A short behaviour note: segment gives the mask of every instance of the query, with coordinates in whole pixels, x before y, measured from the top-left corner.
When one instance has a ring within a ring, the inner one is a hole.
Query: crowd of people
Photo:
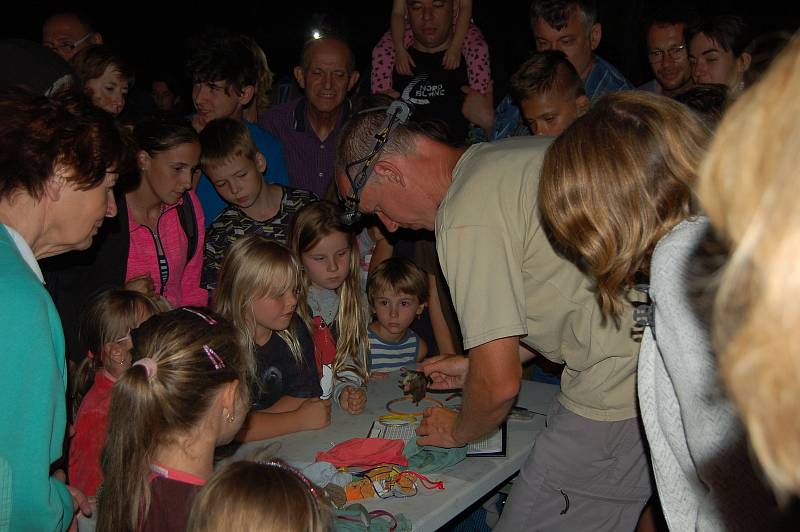
[[[472,17],[472,0],[394,0],[389,31],[374,45],[369,82],[362,80],[348,41],[335,33],[305,42],[293,72],[300,96],[272,102],[272,72],[255,36],[215,30],[204,35],[185,62],[191,99],[173,76],[133,71],[83,13],[58,11],[43,21],[41,42],[0,40],[0,331],[4,346],[0,360],[0,530],[68,530],[82,514],[101,531],[333,530],[335,510],[322,490],[276,456],[214,467],[219,447],[327,427],[334,407],[357,417],[365,410],[369,382],[415,366],[428,376],[431,390],[462,390],[462,409],[427,408],[417,431],[419,446],[460,447],[494,430],[509,414],[524,378],[557,383],[561,389],[505,503],[495,530],[789,530],[793,523],[787,500],[800,492],[797,381],[796,245],[800,223],[790,190],[799,182],[800,41],[787,35],[766,51],[738,15],[664,8],[641,23],[653,79],[637,88],[596,51],[603,32],[592,0],[533,0],[528,13],[535,51],[508,79],[508,94],[495,96],[488,44]],[[127,99],[141,77],[151,82],[147,105]]]

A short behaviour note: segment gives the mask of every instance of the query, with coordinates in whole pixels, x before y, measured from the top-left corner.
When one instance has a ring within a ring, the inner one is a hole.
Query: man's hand
[[[417,439],[417,444],[421,446],[430,445],[438,447],[450,448],[463,446],[467,442],[461,442],[456,439],[454,435],[454,430],[456,426],[458,413],[454,411],[444,408],[426,408],[423,413],[423,420],[417,428],[416,432],[419,437]]]
[[[416,67],[415,63],[406,49],[402,48],[398,50],[396,50],[395,56],[395,68],[399,74],[403,75],[408,76],[412,75],[412,71],[411,67]]]
[[[460,355],[446,354],[428,358],[418,366],[418,370],[422,372],[431,379],[431,384],[427,387],[432,390],[447,390],[461,388],[463,387],[469,367],[469,360],[466,356]]]
[[[355,415],[359,414],[364,410],[367,399],[366,392],[363,388],[359,388],[352,386],[348,386],[340,393],[339,402],[343,409],[349,413]]]
[[[482,128],[490,139],[492,131],[494,118],[493,89],[491,83],[485,95],[467,86],[460,87],[466,96],[462,108],[462,114],[466,119]]]

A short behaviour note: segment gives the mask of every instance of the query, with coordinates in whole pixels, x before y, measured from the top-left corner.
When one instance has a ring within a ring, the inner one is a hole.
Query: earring
[[[231,412],[226,409],[224,409],[223,414],[224,418],[227,423],[232,423],[235,421],[236,417]]]

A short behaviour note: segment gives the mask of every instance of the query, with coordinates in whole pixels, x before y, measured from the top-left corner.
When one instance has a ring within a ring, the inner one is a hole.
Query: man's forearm
[[[483,346],[474,349],[470,356],[470,365],[463,391],[463,404],[457,420],[453,435],[460,443],[473,441],[490,432],[502,423],[513,405],[519,390],[521,374],[521,365],[519,361],[518,341],[515,337],[494,341],[488,349]]]

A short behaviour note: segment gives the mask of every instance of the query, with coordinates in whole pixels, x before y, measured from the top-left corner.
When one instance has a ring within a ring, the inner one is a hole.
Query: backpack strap
[[[186,265],[193,258],[197,250],[198,240],[198,231],[196,214],[192,200],[187,193],[184,197],[184,201],[178,206],[177,211],[180,224],[186,234],[188,242],[188,246],[186,260]]]

